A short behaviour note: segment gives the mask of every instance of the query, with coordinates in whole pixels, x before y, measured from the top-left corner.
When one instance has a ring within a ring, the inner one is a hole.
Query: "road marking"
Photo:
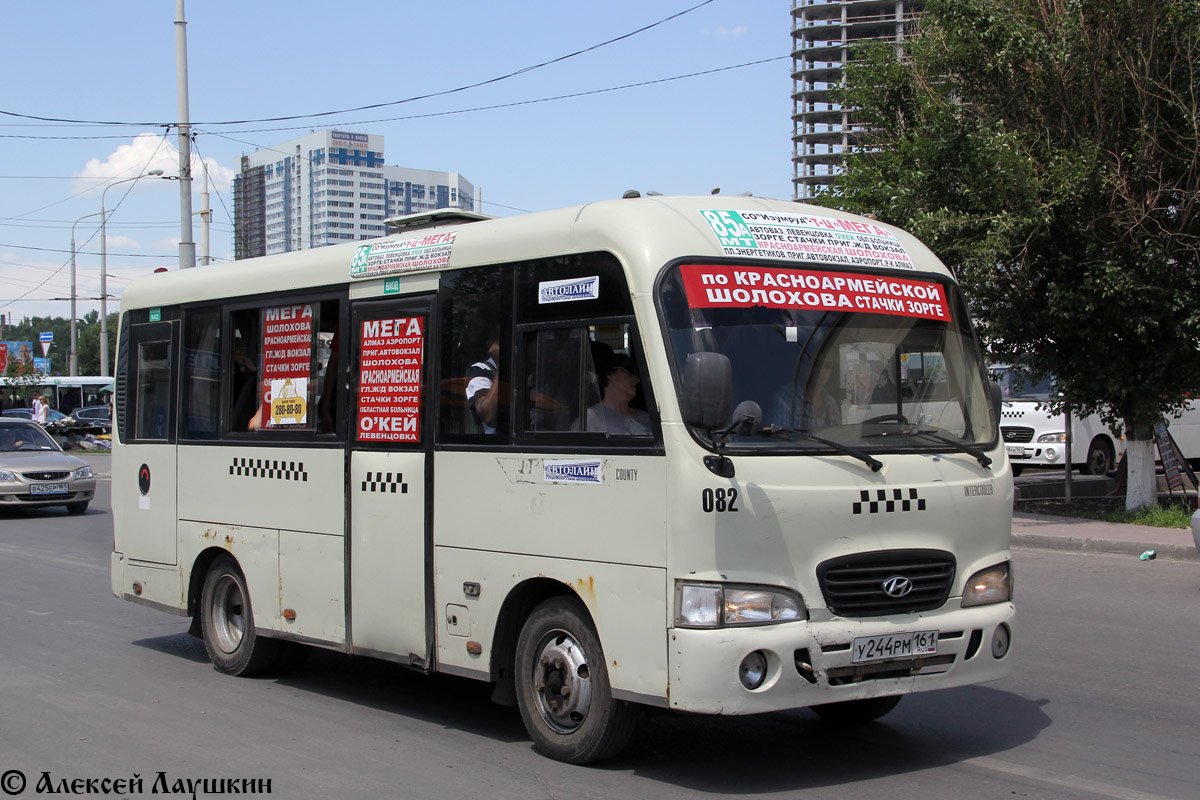
[[[1025,778],[1034,781],[1087,792],[1115,800],[1175,800],[1175,799],[1093,781],[1078,777],[1044,770],[986,757],[978,757],[964,760],[960,763],[979,767],[988,770]]]

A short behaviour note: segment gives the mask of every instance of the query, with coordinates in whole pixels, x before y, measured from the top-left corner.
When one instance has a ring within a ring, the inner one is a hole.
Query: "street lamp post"
[[[143,177],[152,176],[163,176],[163,170],[157,169],[136,176],[111,183],[102,191],[100,241],[100,343],[100,369],[101,377],[109,377],[108,362],[107,311],[106,265],[106,223],[105,198],[106,192],[114,186],[127,182],[136,181]]]
[[[71,243],[70,298],[70,338],[68,360],[69,375],[73,377],[78,375],[77,343],[77,313],[76,309],[77,301],[76,278],[76,249],[75,226],[84,219],[103,214],[103,211],[83,215],[72,224]]]

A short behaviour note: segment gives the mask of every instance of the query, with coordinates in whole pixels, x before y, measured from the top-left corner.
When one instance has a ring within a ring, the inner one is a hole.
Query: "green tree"
[[[22,400],[24,405],[29,405],[32,399],[34,389],[40,377],[34,368],[33,364],[10,358],[6,365],[5,376],[8,380],[8,388],[14,395]]]
[[[1026,361],[1039,376],[1056,375],[1075,414],[1099,413],[1127,435],[1130,510],[1155,502],[1152,427],[1159,419],[1177,414],[1188,396],[1200,389],[1200,11],[1200,0],[931,0],[903,56],[890,46],[874,47],[848,73],[838,101],[861,109],[860,120],[868,127],[863,152],[852,156],[839,183],[821,202],[876,216],[906,228],[929,244],[957,274],[970,299],[985,344],[996,357]]]

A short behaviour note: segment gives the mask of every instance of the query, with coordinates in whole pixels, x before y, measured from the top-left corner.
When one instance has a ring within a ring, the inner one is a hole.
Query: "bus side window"
[[[259,309],[248,309],[231,314],[232,344],[232,356],[230,366],[231,393],[230,432],[249,431],[251,421],[257,416],[262,389],[259,348],[261,343]]]
[[[544,329],[526,334],[525,345],[526,358],[525,385],[527,389],[524,430],[526,434],[580,430],[579,421],[585,417],[587,408],[601,400],[592,354],[593,343],[588,339],[586,327]]]
[[[568,433],[589,438],[628,437],[650,438],[655,434],[647,399],[647,387],[643,382],[645,372],[638,355],[634,326],[626,322],[600,325],[577,325],[569,327],[549,327],[527,332],[524,339],[526,395],[524,399],[525,417],[523,431],[525,435]]]
[[[509,441],[511,396],[514,378],[511,361],[512,341],[512,266],[463,270],[445,273],[442,279],[441,371],[439,433],[443,442],[483,436],[489,444]]]
[[[219,424],[222,368],[221,363],[221,308],[207,308],[188,311],[185,316],[182,403],[183,418],[181,432],[183,439],[217,439]]]
[[[135,406],[137,415],[135,419],[135,438],[143,440],[165,440],[169,438],[168,425],[170,398],[170,340],[165,340],[139,342],[137,349],[137,382],[135,392]]]

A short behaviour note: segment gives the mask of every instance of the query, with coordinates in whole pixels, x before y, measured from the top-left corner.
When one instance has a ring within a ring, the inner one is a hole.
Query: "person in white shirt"
[[[44,396],[37,396],[38,404],[35,409],[35,420],[40,424],[44,426],[48,424],[49,420],[49,413],[50,407]]]

